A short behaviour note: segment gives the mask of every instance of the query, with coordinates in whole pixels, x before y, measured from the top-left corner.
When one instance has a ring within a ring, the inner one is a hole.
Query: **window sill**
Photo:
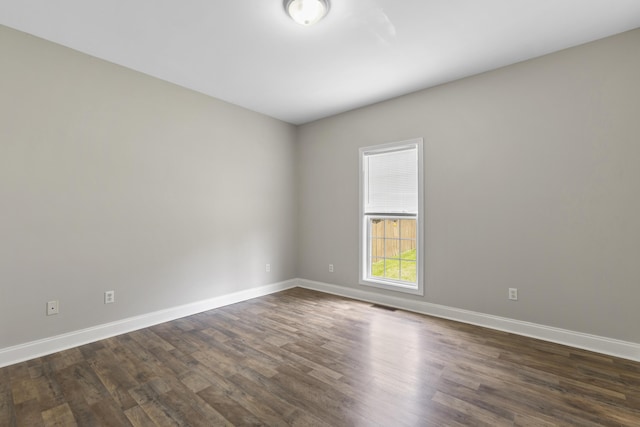
[[[387,290],[398,292],[406,293],[416,295],[424,296],[423,286],[417,285],[412,285],[408,284],[406,285],[398,282],[394,282],[379,280],[361,279],[359,283],[364,286],[374,287]]]

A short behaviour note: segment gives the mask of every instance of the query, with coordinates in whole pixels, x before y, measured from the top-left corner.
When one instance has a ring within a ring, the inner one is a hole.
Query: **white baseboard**
[[[217,308],[288,289],[298,286],[304,288],[429,315],[539,339],[640,362],[640,344],[603,337],[527,322],[424,302],[379,294],[362,289],[351,288],[301,279],[293,279],[282,282],[242,291],[121,320],[11,347],[0,349],[0,367],[6,366],[147,327]]]
[[[556,343],[640,362],[640,344],[593,335],[527,322],[496,316],[430,303],[374,293],[366,290],[345,287],[302,279],[298,279],[298,286],[304,288],[397,308],[428,315],[480,326]]]
[[[228,305],[292,288],[297,286],[297,280],[289,280],[282,282],[268,285],[232,293],[209,299],[137,316],[55,336],[6,348],[0,350],[0,367],[8,366],[17,363],[93,342],[187,316]]]

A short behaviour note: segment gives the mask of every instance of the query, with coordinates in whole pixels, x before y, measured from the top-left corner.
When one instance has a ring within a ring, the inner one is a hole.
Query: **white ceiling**
[[[0,0],[0,23],[80,51],[294,124],[300,124],[415,91],[640,27],[640,0],[333,0],[328,17],[313,27],[301,27],[286,16],[281,0]]]

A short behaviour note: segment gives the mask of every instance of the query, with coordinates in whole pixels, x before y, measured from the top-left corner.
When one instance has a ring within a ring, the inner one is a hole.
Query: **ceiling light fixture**
[[[329,9],[329,0],[284,0],[284,6],[287,13],[295,22],[305,26],[309,26],[314,24],[321,20],[327,13]]]

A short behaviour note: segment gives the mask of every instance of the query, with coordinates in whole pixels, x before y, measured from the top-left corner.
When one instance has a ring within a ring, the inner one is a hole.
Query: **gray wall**
[[[358,147],[416,137],[425,138],[426,281],[424,301],[640,343],[640,123],[640,29],[634,31],[308,124],[299,128],[299,277],[349,287],[358,287]],[[518,302],[507,301],[508,287],[519,288]],[[335,273],[328,273],[328,263],[335,264]],[[368,288],[375,293],[387,292]]]
[[[425,301],[640,343],[640,185],[640,119],[640,54],[640,29],[635,31],[330,118],[298,128],[0,26],[0,348],[296,277],[358,288],[358,250],[358,147],[422,136],[425,140],[426,283]],[[45,301],[60,299],[61,315],[45,317]],[[116,304],[103,305],[103,291],[116,290]],[[507,301],[507,287],[519,287],[519,302]],[[264,273],[265,263],[272,264],[272,273]],[[327,264],[334,263],[335,273],[328,273]]]
[[[0,26],[0,302],[0,348],[296,277],[295,127]],[[58,298],[61,314],[45,317],[45,302]],[[103,291],[116,290],[116,304],[103,305]],[[265,263],[271,263],[272,273],[265,273]]]

